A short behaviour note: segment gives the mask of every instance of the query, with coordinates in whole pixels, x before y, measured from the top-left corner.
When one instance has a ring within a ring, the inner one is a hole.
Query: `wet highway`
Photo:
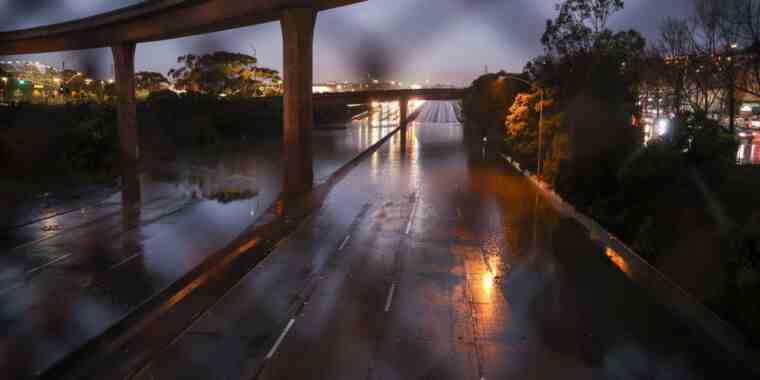
[[[185,152],[172,161],[149,167],[141,174],[143,202],[135,213],[124,213],[119,192],[98,191],[92,199],[83,198],[38,212],[20,212],[12,219],[7,209],[0,212],[5,224],[0,227],[0,373],[9,374],[10,378],[29,378],[39,373],[98,335],[232,241],[270,205],[281,191],[281,140],[246,141],[209,152]],[[319,183],[349,160],[397,127],[397,110],[384,106],[343,129],[320,129],[314,135],[315,177]]]
[[[158,355],[134,375],[139,380],[166,379],[676,379],[749,378],[708,339],[677,318],[626,277],[619,262],[612,262],[579,224],[560,217],[522,176],[508,168],[504,162],[486,159],[480,144],[466,143],[453,104],[428,101],[404,140],[398,134],[353,170],[333,188],[322,207]]]

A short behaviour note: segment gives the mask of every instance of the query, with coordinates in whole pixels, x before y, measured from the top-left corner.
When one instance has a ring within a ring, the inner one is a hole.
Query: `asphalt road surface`
[[[141,177],[143,202],[138,213],[124,213],[120,192],[92,191],[97,196],[92,198],[84,191],[78,199],[60,203],[41,200],[39,208],[24,204],[13,210],[0,209],[0,379],[23,379],[35,377],[110,328],[140,305],[156,296],[236,238],[272,204],[282,189],[282,139],[254,139],[225,144],[223,150],[200,150],[180,151],[175,159],[150,165],[146,163]],[[318,182],[322,182],[348,161],[398,127],[396,116],[388,103],[351,124],[346,129],[319,127],[314,134],[314,171]],[[237,200],[223,199],[230,190]]]
[[[141,380],[164,379],[684,379],[745,378],[736,364],[726,359],[714,343],[673,316],[625,276],[577,223],[561,218],[520,175],[501,162],[484,160],[481,147],[464,145],[462,130],[449,103],[428,102],[408,131],[405,147],[398,135],[355,169],[333,189],[323,207],[308,220],[135,377]]]

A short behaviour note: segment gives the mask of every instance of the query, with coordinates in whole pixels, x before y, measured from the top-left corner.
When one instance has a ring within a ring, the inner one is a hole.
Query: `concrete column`
[[[132,43],[123,43],[112,47],[116,85],[118,125],[122,171],[122,198],[125,208],[131,208],[140,202],[139,161],[140,157],[136,109],[134,59],[136,45]]]
[[[317,13],[313,8],[297,8],[283,11],[281,19],[284,47],[284,139],[285,167],[283,191],[288,196],[296,196],[307,192],[312,189],[314,176],[313,171],[312,144],[313,110],[312,90],[313,80],[313,36]]]
[[[400,123],[402,127],[406,128],[407,121],[408,115],[408,99],[406,98],[402,98],[399,100],[400,114]]]
[[[400,112],[399,114],[401,129],[399,132],[401,137],[401,151],[406,152],[407,139],[408,107],[408,98],[402,97],[399,101],[399,106]]]

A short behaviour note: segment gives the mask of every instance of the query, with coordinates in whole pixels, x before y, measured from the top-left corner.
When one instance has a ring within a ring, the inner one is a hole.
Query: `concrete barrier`
[[[607,256],[634,282],[651,292],[659,302],[665,305],[694,326],[700,329],[729,353],[744,363],[756,374],[760,374],[760,352],[751,349],[743,336],[738,330],[700,302],[697,298],[686,291],[612,234],[592,218],[577,210],[551,189],[549,185],[527,171],[522,171],[518,163],[509,156],[502,155],[503,158],[526,177],[561,215],[575,220],[588,230],[590,238],[605,247]]]

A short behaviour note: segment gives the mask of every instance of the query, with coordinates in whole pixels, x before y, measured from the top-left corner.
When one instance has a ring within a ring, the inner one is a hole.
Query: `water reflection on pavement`
[[[211,151],[196,151],[181,153],[176,160],[145,169],[140,175],[142,203],[129,211],[122,208],[120,192],[106,198],[78,203],[76,208],[37,220],[20,220],[7,224],[24,226],[3,230],[0,239],[0,371],[14,378],[24,378],[46,368],[69,352],[103,331],[138,305],[197,265],[211,253],[229,243],[272,203],[281,190],[281,143],[278,138],[229,144]],[[366,118],[355,121],[343,129],[316,129],[314,135],[314,168],[317,181],[322,181],[343,164],[397,126],[397,115],[387,105]]]
[[[429,102],[420,114],[423,122],[428,114],[436,122],[412,124],[405,139],[397,135],[336,185],[323,207],[164,351],[137,375],[138,380],[171,378],[342,379],[672,379],[749,378],[702,334],[693,330],[626,277],[624,264],[615,260],[616,255],[591,240],[586,230],[572,220],[563,219],[520,174],[508,169],[503,162],[485,160],[480,142],[469,141],[461,126],[448,118],[447,103]]]

